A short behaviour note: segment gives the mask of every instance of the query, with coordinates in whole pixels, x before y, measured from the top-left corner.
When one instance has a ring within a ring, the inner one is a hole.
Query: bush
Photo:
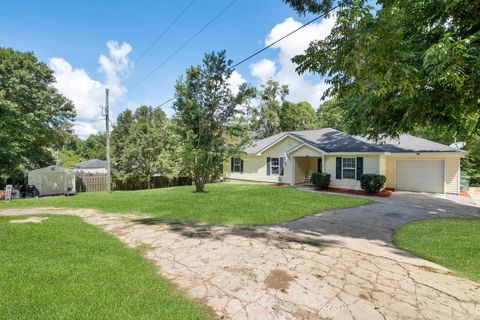
[[[312,176],[312,182],[315,187],[319,190],[328,188],[330,181],[331,175],[326,173],[313,173]]]
[[[374,194],[377,193],[382,190],[386,181],[386,177],[384,175],[370,174],[363,174],[360,179],[361,187],[364,190],[368,193]]]

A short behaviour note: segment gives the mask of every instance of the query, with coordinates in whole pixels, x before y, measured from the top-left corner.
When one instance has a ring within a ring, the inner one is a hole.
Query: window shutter
[[[280,165],[280,175],[283,176],[284,174],[284,157],[280,157],[279,163]]]
[[[244,169],[244,161],[242,158],[241,163],[241,167],[240,172],[243,173]]]
[[[322,158],[318,158],[317,161],[317,172],[321,173],[322,171],[322,160],[323,162]]]
[[[270,164],[271,158],[269,157],[267,157],[267,175],[270,175]]]
[[[231,161],[231,171],[233,174],[234,170],[234,159],[232,156]]]
[[[363,157],[357,157],[356,160],[356,171],[357,173],[356,180],[360,180],[360,179],[363,174]]]
[[[336,179],[342,179],[342,157],[336,157]]]

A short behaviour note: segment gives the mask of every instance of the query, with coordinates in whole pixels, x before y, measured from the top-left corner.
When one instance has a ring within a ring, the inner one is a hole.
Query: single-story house
[[[458,194],[460,190],[460,160],[465,152],[445,145],[410,135],[402,135],[397,139],[386,139],[376,142],[362,137],[354,136],[329,128],[291,132],[283,132],[258,141],[246,149],[246,157],[228,159],[224,164],[223,177],[227,180],[239,180],[289,184],[293,185],[305,183],[313,172],[325,172],[331,175],[330,187],[360,190],[360,176],[365,173],[386,175],[386,188],[392,188],[396,190]]]
[[[95,159],[91,159],[76,164],[73,166],[76,173],[80,173],[99,174],[107,174],[107,161],[103,160]]]

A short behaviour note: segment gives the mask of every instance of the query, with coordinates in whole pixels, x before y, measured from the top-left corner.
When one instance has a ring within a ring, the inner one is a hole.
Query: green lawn
[[[430,219],[413,222],[402,227],[396,232],[395,239],[398,246],[414,254],[425,258],[454,270],[460,274],[480,282],[480,219]]]
[[[210,313],[189,300],[169,285],[168,281],[157,274],[155,266],[146,260],[137,252],[126,247],[116,239],[93,226],[86,224],[79,217],[65,216],[45,216],[49,219],[39,224],[26,223],[22,224],[11,224],[8,220],[24,217],[0,217],[0,319],[210,319]]]
[[[116,191],[110,194],[106,192],[83,193],[70,197],[61,196],[22,200],[15,200],[10,203],[0,202],[0,209],[10,207],[24,207],[47,206],[77,208],[93,208],[102,210],[106,212],[136,212],[145,213],[161,219],[200,222],[219,224],[254,225],[275,224],[295,219],[321,211],[355,206],[372,202],[358,198],[299,191],[294,188],[255,184],[217,183],[206,185],[207,194],[193,193],[195,187],[191,186],[137,191]]]

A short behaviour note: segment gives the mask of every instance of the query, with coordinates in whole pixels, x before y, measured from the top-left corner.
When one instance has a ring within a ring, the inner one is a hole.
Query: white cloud
[[[226,81],[229,85],[231,90],[232,90],[232,93],[237,94],[241,85],[246,82],[246,81],[240,73],[236,71],[233,71],[231,75]]]
[[[268,79],[272,78],[275,74],[276,69],[276,65],[274,61],[267,59],[262,59],[262,60],[258,62],[251,65],[250,66],[250,72],[252,76],[259,78],[262,82],[262,83],[267,82]]]
[[[290,93],[287,98],[293,102],[306,101],[310,102],[316,109],[320,103],[322,94],[329,87],[320,79],[314,82],[308,74],[300,75],[295,71],[296,65],[291,62],[291,58],[296,55],[303,53],[310,43],[315,40],[323,39],[330,34],[335,22],[335,16],[332,16],[318,23],[314,23],[305,27],[289,37],[288,37],[271,47],[279,49],[279,54],[276,62],[270,60],[264,59],[250,66],[250,71],[251,75],[259,79],[260,83],[264,83],[271,78],[281,83],[289,85]],[[265,40],[265,45],[269,45],[286,34],[303,25],[292,18],[288,18],[284,21],[276,25],[267,36]]]
[[[133,66],[128,57],[132,49],[130,45],[125,42],[120,45],[115,41],[110,41],[106,43],[109,50],[108,56],[104,55],[100,55],[99,60],[99,72],[105,74],[105,80],[101,82],[90,77],[84,69],[80,68],[75,68],[63,58],[51,58],[48,65],[53,69],[56,80],[55,87],[63,94],[74,102],[77,113],[77,118],[73,128],[80,137],[84,138],[91,134],[104,129],[104,123],[101,119],[101,112],[99,106],[104,104],[104,93],[107,86],[110,90],[110,101],[114,103],[124,96],[127,91],[122,84],[122,80],[126,78],[129,72]]]

